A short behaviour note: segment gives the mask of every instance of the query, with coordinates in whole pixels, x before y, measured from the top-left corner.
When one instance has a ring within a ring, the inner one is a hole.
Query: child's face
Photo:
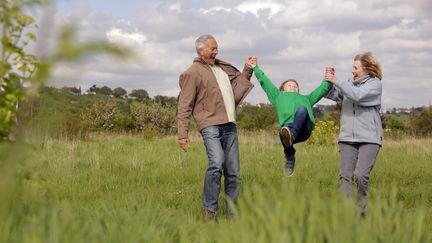
[[[297,92],[298,94],[299,89],[297,84],[294,82],[286,82],[283,87],[283,92]]]

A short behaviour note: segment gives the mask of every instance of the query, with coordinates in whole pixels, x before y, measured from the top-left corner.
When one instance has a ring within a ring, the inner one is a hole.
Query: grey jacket
[[[383,135],[382,125],[379,111],[381,106],[382,84],[379,79],[366,76],[366,77],[353,81],[352,80],[344,81],[337,80],[337,81],[326,97],[338,102],[342,101],[342,108],[341,112],[339,142],[371,143],[375,144],[382,145]]]

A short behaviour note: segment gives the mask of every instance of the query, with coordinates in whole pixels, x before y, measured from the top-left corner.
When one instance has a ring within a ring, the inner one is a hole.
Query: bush
[[[432,134],[432,106],[429,106],[428,108],[423,111],[419,117],[413,118],[410,125],[411,125],[411,129],[413,133],[419,136],[431,136]]]
[[[325,145],[329,145],[333,144],[336,140],[337,132],[338,134],[339,127],[334,121],[328,120],[326,121],[317,121],[311,136],[307,141],[307,143],[312,144]]]
[[[274,109],[271,105],[264,105],[260,106],[249,106],[241,107],[238,111],[238,118],[237,116],[238,124],[239,129],[252,130],[263,130],[279,127],[278,124],[276,111]]]
[[[383,120],[383,126],[385,129],[394,130],[405,130],[405,125],[401,118],[393,115],[386,115]]]
[[[112,131],[116,123],[117,111],[117,107],[115,102],[111,100],[98,100],[93,104],[82,112],[80,117],[84,126],[96,131]]]
[[[176,111],[175,107],[163,106],[159,104],[154,103],[150,103],[144,104],[135,102],[131,104],[131,112],[135,122],[135,128],[139,131],[147,134],[148,130],[153,130],[162,135],[171,135],[176,133]]]

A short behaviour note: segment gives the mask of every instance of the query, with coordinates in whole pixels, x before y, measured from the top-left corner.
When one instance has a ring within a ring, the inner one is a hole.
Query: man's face
[[[218,47],[217,43],[215,39],[208,39],[207,43],[207,47],[201,48],[199,50],[199,54],[202,59],[208,64],[210,65],[214,65],[216,56],[218,53]]]

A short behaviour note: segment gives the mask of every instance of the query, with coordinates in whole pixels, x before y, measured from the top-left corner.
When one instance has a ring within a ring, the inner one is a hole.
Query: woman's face
[[[355,80],[364,76],[368,75],[368,73],[364,70],[360,61],[359,60],[355,60],[353,64],[352,75],[353,73],[353,79]]]
[[[299,89],[298,86],[295,82],[286,82],[283,87],[283,91],[286,92],[297,92],[297,94]]]

